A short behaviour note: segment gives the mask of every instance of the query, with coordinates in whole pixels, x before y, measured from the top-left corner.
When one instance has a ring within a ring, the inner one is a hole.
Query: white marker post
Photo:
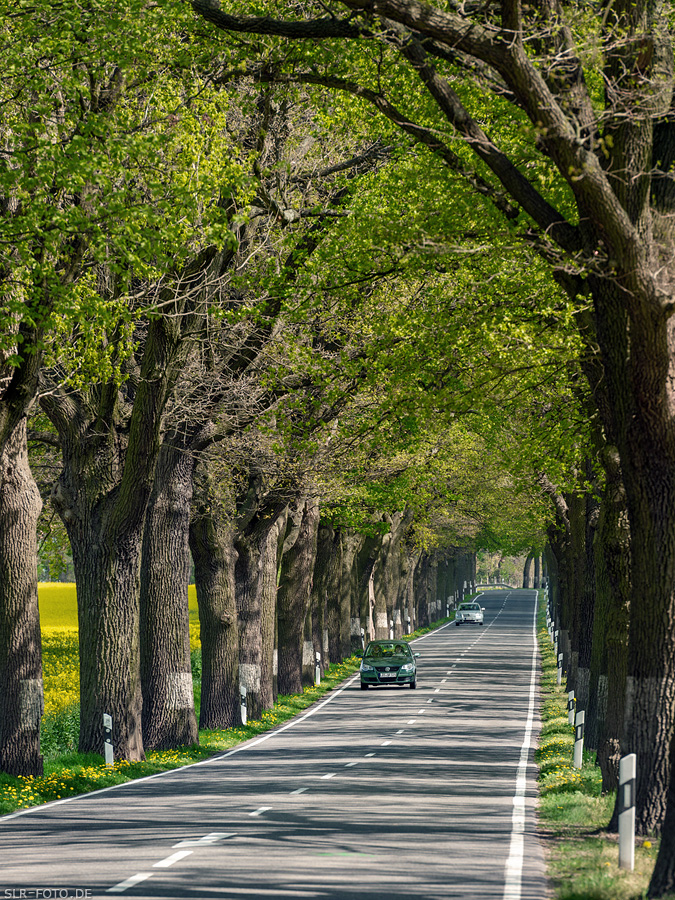
[[[620,759],[619,776],[619,814],[618,818],[619,840],[619,867],[630,871],[634,870],[635,832],[635,790],[636,768],[636,754],[630,754]]]
[[[575,737],[573,763],[573,768],[581,768],[583,759],[583,749],[585,722],[585,711],[581,710],[576,713],[575,722]]]
[[[558,650],[558,636],[559,632],[556,630],[554,633],[554,642],[553,640],[554,646],[554,652],[557,656]]]
[[[557,684],[559,687],[562,683],[563,659],[563,654],[559,652],[558,657],[557,682]]]
[[[410,615],[406,615],[406,632],[407,634],[411,634],[411,622]]]
[[[361,628],[361,639],[362,649],[365,649],[365,632],[364,628]]]
[[[240,684],[239,693],[240,691],[240,702],[241,724],[246,727],[247,721],[247,691],[246,686]]]
[[[320,685],[321,681],[321,654],[317,650],[316,655],[315,680],[315,685]]]
[[[114,766],[114,757],[112,739],[112,717],[108,714],[103,714],[104,744],[104,750],[105,764],[108,768]]]
[[[568,720],[570,725],[574,725],[575,719],[575,693],[573,690],[568,693],[568,701],[567,705],[568,713]]]
[[[389,625],[389,639],[392,640],[394,639],[394,625],[393,620],[390,620]]]
[[[446,601],[446,618],[449,618],[450,608],[449,602],[448,604]]]

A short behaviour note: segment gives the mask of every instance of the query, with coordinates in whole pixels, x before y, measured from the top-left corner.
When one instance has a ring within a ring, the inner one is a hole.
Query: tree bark
[[[530,589],[530,572],[532,560],[534,555],[533,551],[530,551],[527,555],[524,565],[523,570],[523,578],[522,585],[524,589]]]
[[[596,712],[591,721],[597,721],[597,737],[590,745],[597,747],[597,756],[602,774],[602,791],[617,790],[621,739],[623,731],[627,666],[629,613],[631,593],[630,564],[630,540],[625,493],[617,457],[609,452],[605,454],[606,484],[601,505],[595,544],[597,611],[594,628],[592,669]],[[618,824],[615,820],[609,827],[614,831]]]
[[[208,478],[196,481],[194,510],[190,526],[190,547],[195,568],[195,580],[199,612],[202,653],[202,677],[199,727],[203,729],[220,729],[240,724],[239,693],[239,641],[235,585],[235,567],[237,555],[234,546],[234,528],[216,512],[218,503]]]
[[[299,506],[297,518],[290,514],[289,521],[294,518],[290,546],[284,545],[277,598],[278,647],[278,691],[283,695],[302,693],[303,646],[305,639],[305,625],[309,612],[319,524],[319,509],[317,500],[305,500]]]
[[[199,742],[195,712],[190,653],[188,588],[190,572],[190,555],[188,543],[193,470],[193,457],[165,441],[160,452],[145,524],[141,572],[140,607],[141,679],[143,700],[142,721],[144,747],[151,749],[170,749]]]
[[[541,586],[541,559],[538,551],[534,556],[534,581],[533,585],[534,589],[539,589]]]
[[[0,686],[0,770],[12,775],[42,775],[43,760],[40,750],[40,724],[44,706],[43,695],[41,644],[37,588],[37,521],[42,505],[39,492],[29,468],[26,438],[26,420],[22,418],[6,430],[0,450]]]
[[[366,621],[362,616],[360,606],[360,587],[358,562],[365,539],[363,536],[350,529],[342,532],[340,540],[341,550],[340,598],[341,618],[342,622],[348,615],[350,624],[349,633],[349,655],[359,650],[362,646],[361,630],[365,633]]]
[[[237,529],[234,541],[237,557],[235,565],[235,591],[239,630],[239,682],[247,691],[248,715],[253,719],[259,718],[263,711],[273,706],[273,681],[274,627],[276,604],[278,554],[286,525],[287,507],[284,501],[267,508],[260,506],[246,524]]]
[[[334,529],[328,522],[320,522],[317,537],[317,552],[313,582],[313,595],[323,596],[325,604],[325,628],[327,632],[327,648],[328,658],[326,662],[337,662],[350,655],[350,606],[342,603],[342,531]]]

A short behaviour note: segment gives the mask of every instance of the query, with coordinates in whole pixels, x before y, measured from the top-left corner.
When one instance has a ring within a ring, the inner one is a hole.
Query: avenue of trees
[[[254,716],[308,678],[318,650],[324,664],[350,653],[362,635],[383,636],[435,619],[475,576],[476,549],[543,555],[563,636],[568,681],[584,708],[607,790],[615,786],[619,756],[638,755],[637,817],[640,833],[663,835],[649,896],[675,890],[675,441],[672,383],[674,127],[672,13],[667,3],[617,0],[594,9],[575,2],[425,4],[412,0],[335,0],[299,3],[92,1],[67,10],[38,0],[28,8],[6,5],[0,36],[8,64],[0,108],[0,355],[0,769],[28,774],[40,771],[41,674],[36,561],[42,503],[58,515],[71,549],[77,585],[81,650],[81,749],[101,751],[101,713],[113,713],[120,753],[140,760],[146,747],[174,747],[197,739],[187,636],[187,583],[193,560],[204,657],[200,725],[220,728],[236,722],[239,685],[245,685]]]

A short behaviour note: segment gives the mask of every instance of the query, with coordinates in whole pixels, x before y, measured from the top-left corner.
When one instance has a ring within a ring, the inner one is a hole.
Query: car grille
[[[394,665],[389,666],[379,665],[374,667],[381,681],[394,680],[397,676],[400,666]]]

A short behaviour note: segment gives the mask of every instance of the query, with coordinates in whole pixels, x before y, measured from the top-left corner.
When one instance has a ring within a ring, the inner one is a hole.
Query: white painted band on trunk
[[[261,678],[261,669],[260,665],[241,663],[239,667],[239,681],[241,686],[245,687],[247,691],[256,692],[260,692]]]
[[[350,635],[360,637],[361,633],[361,625],[359,617],[353,617],[350,621]]]
[[[303,641],[303,657],[302,662],[303,666],[312,666],[314,663],[314,654],[313,645],[311,641]]]
[[[386,612],[377,612],[376,617],[376,627],[380,629],[388,629],[388,620]]]
[[[194,704],[194,699],[192,677],[191,672],[174,672],[167,675],[167,687],[166,708],[172,710],[191,709]]]
[[[273,676],[278,676],[278,649],[274,647],[273,653],[273,657],[272,666]]]
[[[19,681],[20,730],[25,731],[34,731],[39,729],[44,707],[42,679],[26,679]]]
[[[394,609],[392,615],[393,620],[394,624],[399,624],[401,621],[401,610],[399,609]]]
[[[323,650],[324,654],[328,655],[329,651],[329,633],[328,629],[324,629],[323,636]]]

